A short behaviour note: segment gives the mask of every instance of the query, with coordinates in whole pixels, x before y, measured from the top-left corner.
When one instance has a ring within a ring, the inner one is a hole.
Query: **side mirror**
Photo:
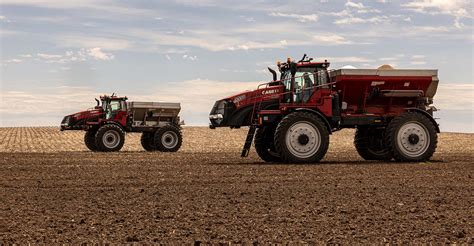
[[[95,97],[96,104],[97,102],[97,107],[101,106],[100,105],[100,103],[98,99],[96,98]]]
[[[273,81],[277,81],[277,75],[275,71],[276,70],[271,69],[273,68],[267,67],[270,72],[272,73],[273,77]]]
[[[290,71],[293,77],[296,73],[297,69],[297,64],[293,62],[292,61],[289,65]]]

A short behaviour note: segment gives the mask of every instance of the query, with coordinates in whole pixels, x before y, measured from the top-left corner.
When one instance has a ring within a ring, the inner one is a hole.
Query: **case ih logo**
[[[262,91],[262,94],[265,95],[278,93],[280,91],[277,89],[269,89],[271,90],[266,90]]]
[[[234,104],[237,104],[246,98],[246,95],[241,95],[239,96],[238,96],[233,100]]]

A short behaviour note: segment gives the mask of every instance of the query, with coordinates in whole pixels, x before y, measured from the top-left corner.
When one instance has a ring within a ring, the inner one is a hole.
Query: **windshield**
[[[291,87],[292,85],[292,79],[291,72],[287,70],[282,74],[281,79],[282,83],[285,85],[285,91],[291,91],[291,95],[286,95],[284,101],[286,102],[290,102],[292,101],[296,103],[307,102],[311,97],[314,91],[319,87],[324,88],[330,88],[327,84],[328,82],[327,70],[323,68],[307,67],[302,67],[297,70],[294,76],[294,85],[293,92]]]
[[[298,68],[297,72],[296,72],[294,81],[295,83],[295,90],[297,91],[302,89],[320,85],[323,87],[327,82],[327,71],[322,68],[315,68],[307,67],[305,68]],[[281,80],[285,86],[287,91],[291,91],[291,74],[289,70],[286,70],[281,76]]]
[[[102,107],[104,111],[105,113],[106,111],[106,118],[109,119],[112,117],[113,113],[114,112],[122,109],[122,101],[120,100],[103,100],[102,103]]]

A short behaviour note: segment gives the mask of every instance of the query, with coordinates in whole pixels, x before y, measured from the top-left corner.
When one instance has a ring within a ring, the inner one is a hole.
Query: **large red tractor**
[[[238,128],[242,126],[250,126],[241,156],[247,156],[253,139],[256,151],[263,160],[270,162],[313,163],[320,161],[328,150],[330,133],[345,128],[356,128],[354,144],[361,157],[367,160],[389,160],[393,158],[397,161],[426,161],[434,154],[437,144],[437,135],[439,128],[432,114],[436,109],[431,105],[438,86],[437,70],[393,69],[387,65],[377,69],[348,69],[328,70],[329,62],[313,62],[311,58],[307,59],[305,54],[300,61],[294,62],[288,59],[286,63],[277,63],[281,77],[277,79],[277,72],[269,68],[273,76],[273,81],[259,85],[257,89],[225,98],[216,102],[210,113],[210,128],[221,127]]]
[[[118,151],[123,147],[125,140],[125,132],[142,132],[141,141],[143,148],[147,151],[175,152],[179,149],[182,143],[182,138],[180,124],[180,119],[178,115],[181,108],[179,103],[153,102],[127,102],[127,97],[119,97],[112,94],[112,96],[101,96],[100,101],[96,99],[97,105],[93,108],[66,116],[62,119],[60,130],[82,130],[86,131],[84,138],[85,145],[92,151],[100,151],[107,152]]]

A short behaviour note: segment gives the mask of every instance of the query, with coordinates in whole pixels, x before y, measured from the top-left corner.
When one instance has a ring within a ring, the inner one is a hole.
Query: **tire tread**
[[[275,134],[275,146],[282,160],[287,163],[316,163],[320,161],[325,155],[328,149],[329,145],[329,132],[324,122],[316,115],[312,113],[308,112],[294,112],[287,115],[281,120],[276,129]],[[291,126],[295,122],[296,122],[303,118],[304,119],[310,119],[315,121],[313,122],[320,126],[319,127],[321,135],[321,143],[320,150],[313,156],[309,158],[303,160],[293,157],[285,147],[285,137],[287,128]]]
[[[387,127],[385,136],[387,145],[392,152],[395,161],[400,162],[407,162],[426,161],[430,159],[433,155],[437,147],[437,142],[438,142],[436,129],[432,121],[422,114],[417,112],[406,112],[390,121]],[[418,121],[424,125],[427,129],[430,135],[430,145],[425,153],[418,157],[414,158],[405,156],[397,150],[396,143],[397,139],[396,138],[397,129],[408,120]]]

